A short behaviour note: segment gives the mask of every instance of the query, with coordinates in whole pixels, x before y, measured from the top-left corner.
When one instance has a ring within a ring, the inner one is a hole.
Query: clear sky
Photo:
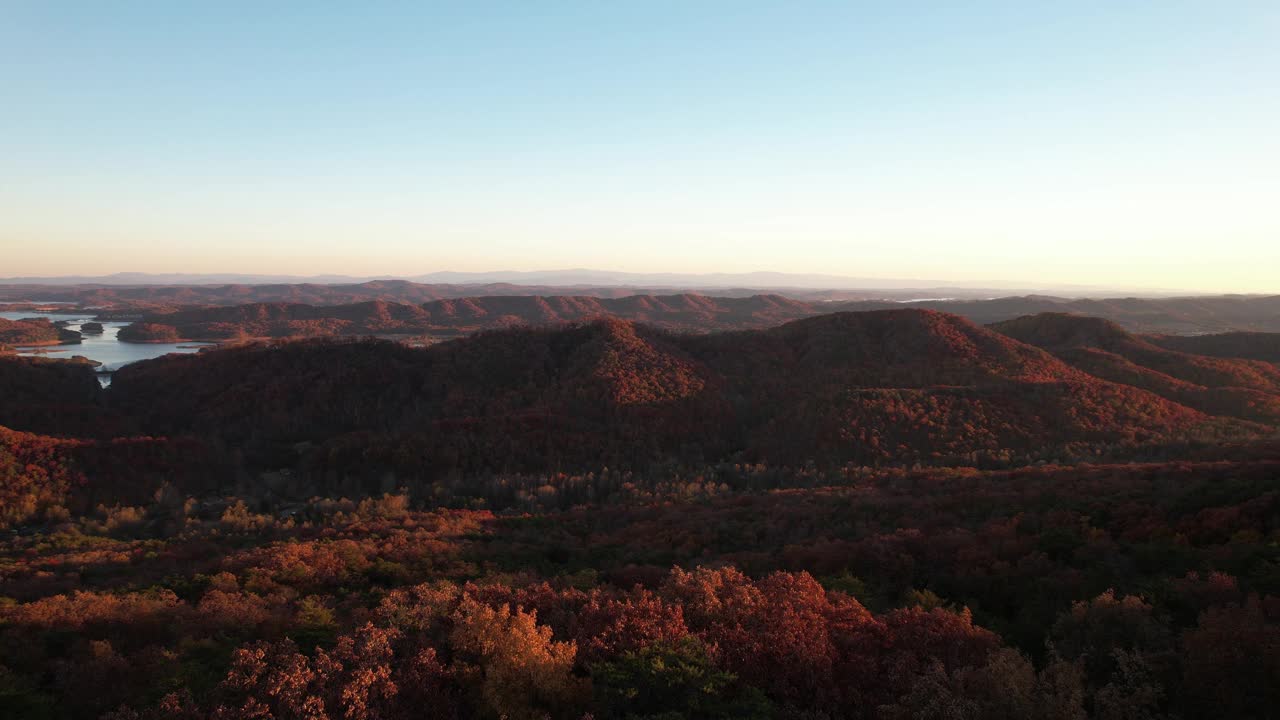
[[[169,2],[0,0],[0,276],[132,271],[386,274],[569,267],[678,272],[766,270],[1021,284],[1076,283],[1216,291],[1280,292],[1280,1],[989,2],[513,2],[509,3]]]

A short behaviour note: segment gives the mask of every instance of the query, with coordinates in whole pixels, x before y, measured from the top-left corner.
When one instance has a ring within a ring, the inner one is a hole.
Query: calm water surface
[[[18,347],[20,355],[38,355],[55,358],[69,358],[78,354],[102,363],[98,369],[100,382],[105,386],[111,382],[109,373],[126,364],[172,353],[192,353],[209,344],[195,343],[130,343],[117,340],[119,329],[129,324],[125,322],[102,322],[104,331],[101,335],[84,334],[81,344],[60,345],[31,348]],[[47,318],[54,323],[63,320],[71,321],[67,329],[79,331],[82,323],[92,321],[92,316],[87,314],[43,313],[28,311],[2,311],[0,315],[3,319],[14,320],[36,317]]]

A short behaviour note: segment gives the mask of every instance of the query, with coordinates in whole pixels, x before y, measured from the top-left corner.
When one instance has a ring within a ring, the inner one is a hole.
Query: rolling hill
[[[120,370],[106,398],[112,410],[132,419],[141,433],[197,437],[219,447],[235,447],[246,471],[292,469],[295,483],[319,483],[329,488],[370,487],[369,483],[433,482],[459,474],[584,470],[600,466],[642,468],[669,461],[693,463],[738,460],[787,464],[948,465],[996,466],[1115,457],[1160,457],[1172,445],[1261,435],[1265,427],[1232,418],[1219,418],[1138,387],[1099,379],[1037,348],[950,315],[920,309],[865,313],[840,313],[798,321],[767,330],[700,335],[676,334],[616,319],[564,327],[495,330],[421,349],[383,341],[327,340],[257,344],[138,363]]]
[[[251,338],[397,334],[418,335],[449,335],[522,325],[554,325],[608,317],[639,321],[665,329],[699,331],[767,327],[814,314],[810,305],[779,296],[754,296],[746,298],[716,298],[688,294],[665,296],[640,295],[611,299],[577,296],[496,296],[441,300],[415,305],[378,301],[335,306],[271,303],[205,308],[152,315],[122,330],[121,338],[133,341],[185,339],[220,340]]]
[[[581,296],[487,296],[437,300],[417,305],[378,300],[342,305],[311,305],[299,303],[255,303],[147,313],[120,335],[130,341],[219,340],[276,337],[315,337],[337,335],[423,335],[446,336],[518,325],[553,325],[605,317],[636,321],[665,329],[695,332],[767,328],[793,320],[834,312],[902,309],[902,302],[815,303],[798,301],[778,294],[734,298],[683,294],[658,296],[638,295],[616,298]],[[1192,329],[1199,327],[1269,326],[1280,314],[1264,297],[1244,304],[1232,300],[1224,306],[1215,299],[1198,301],[1199,315],[1177,315],[1156,310],[1162,303],[1175,307],[1180,300],[1076,301],[1036,298],[1006,298],[997,300],[911,303],[910,307],[958,314],[982,324],[1048,311],[1065,314],[1091,313],[1131,330]]]
[[[992,328],[1017,340],[1046,349],[1065,362],[1094,376],[1145,389],[1164,397],[1214,415],[1224,415],[1271,423],[1280,422],[1280,367],[1261,361],[1237,358],[1212,357],[1171,350],[1127,332],[1114,323],[1098,318],[1087,318],[1057,313],[1047,313],[993,324]]]

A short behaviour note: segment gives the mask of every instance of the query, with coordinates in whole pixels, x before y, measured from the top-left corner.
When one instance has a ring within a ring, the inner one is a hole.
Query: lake
[[[78,354],[103,364],[98,369],[100,382],[105,386],[110,384],[110,373],[129,363],[161,356],[170,353],[193,353],[210,343],[129,343],[118,340],[118,332],[128,322],[102,322],[104,332],[100,335],[84,334],[80,344],[45,346],[34,348],[18,347],[18,355],[36,355],[54,358],[69,358]],[[81,324],[93,320],[90,314],[46,313],[27,311],[2,311],[0,318],[15,320],[35,317],[48,319],[53,322],[65,320],[70,322],[67,329],[79,331]]]

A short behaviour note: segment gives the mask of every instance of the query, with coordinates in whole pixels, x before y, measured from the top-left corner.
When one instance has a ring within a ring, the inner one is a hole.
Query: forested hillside
[[[771,326],[814,314],[812,306],[779,296],[757,296],[746,298],[713,298],[697,295],[635,296],[615,299],[564,296],[474,297],[412,305],[380,301],[334,306],[274,303],[204,308],[149,315],[123,330],[122,338],[133,341],[187,339],[219,341],[250,338],[393,334],[410,335],[453,335],[525,325],[557,325],[599,318],[622,318],[668,329],[700,331]]]
[[[221,447],[235,447],[246,472],[289,469],[302,492],[331,491],[348,483],[382,482],[389,472],[395,484],[428,485],[457,473],[578,471],[606,465],[636,470],[670,460],[693,463],[732,459],[793,465],[810,463],[894,466],[965,464],[993,468],[1034,462],[1171,457],[1183,446],[1259,436],[1270,431],[1262,425],[1189,407],[1134,386],[1100,380],[1042,351],[952,316],[918,309],[820,316],[770,330],[700,336],[672,334],[612,319],[564,329],[516,328],[419,349],[375,341],[319,341],[251,345],[191,356],[170,356],[121,369],[106,397],[108,408],[133,421],[141,433],[193,435]]]
[[[34,318],[12,321],[0,317],[0,350],[16,346],[36,346],[79,342],[80,333],[57,327],[46,318],[32,317]]]
[[[1164,397],[1211,414],[1231,416],[1274,424],[1280,421],[1280,366],[1268,362],[1237,357],[1214,357],[1167,349],[1146,338],[1129,334],[1113,323],[1096,318],[1086,318],[1062,314],[1042,314],[994,324],[992,328],[1013,338],[1044,348],[1066,362],[1097,377],[1142,388]]]

